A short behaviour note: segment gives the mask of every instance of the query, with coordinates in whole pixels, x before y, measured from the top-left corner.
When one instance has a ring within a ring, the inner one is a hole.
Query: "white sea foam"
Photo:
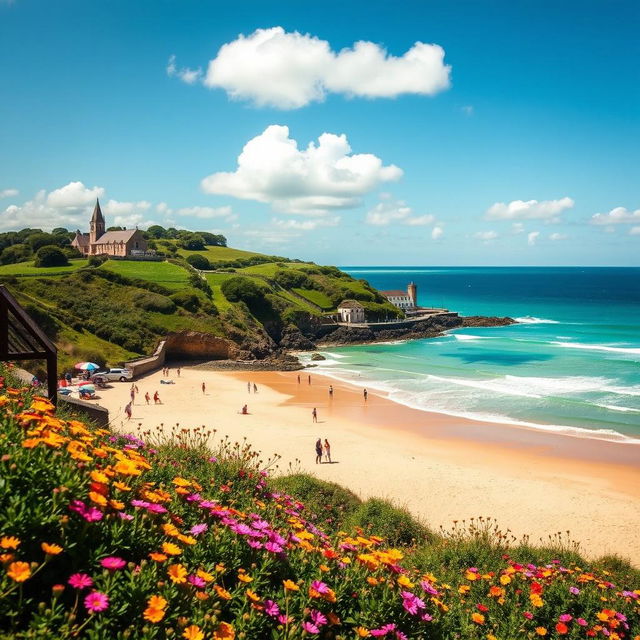
[[[467,334],[453,334],[454,338],[459,341],[473,341],[489,339],[489,337],[485,336],[479,336]]]
[[[540,318],[533,316],[525,316],[521,317],[516,317],[515,321],[522,324],[560,324],[560,322],[555,320],[549,319]]]
[[[596,404],[596,406],[610,410],[614,411],[640,413],[640,408],[635,408],[627,407],[616,405],[600,404]]]
[[[640,348],[619,347],[595,344],[590,344],[566,342],[562,342],[552,341],[550,344],[566,348],[601,351],[610,352],[640,355]]]

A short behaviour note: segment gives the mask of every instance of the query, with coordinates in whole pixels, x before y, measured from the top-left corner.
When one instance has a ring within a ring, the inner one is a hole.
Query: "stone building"
[[[417,285],[411,281],[407,287],[407,291],[395,290],[379,291],[383,296],[396,307],[406,312],[416,311],[417,307]]]
[[[339,321],[354,324],[366,322],[365,309],[360,303],[355,300],[343,300],[338,307],[338,317]]]
[[[90,223],[90,233],[83,233],[77,230],[71,245],[86,256],[97,255],[104,255],[122,257],[139,254],[143,254],[147,251],[148,245],[141,231],[137,229],[112,231],[105,231],[106,225],[98,199],[96,203]]]

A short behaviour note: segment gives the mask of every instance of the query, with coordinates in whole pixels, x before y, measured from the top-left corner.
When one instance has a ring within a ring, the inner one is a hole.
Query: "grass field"
[[[226,247],[208,246],[202,251],[191,251],[180,249],[177,254],[186,258],[191,255],[201,255],[213,263],[218,262],[223,262],[235,260],[241,258],[249,258],[258,255],[263,255],[258,253],[249,251]]]
[[[187,285],[189,276],[187,270],[177,265],[167,262],[122,261],[108,260],[100,268],[114,272],[128,278],[135,278],[145,280],[159,284],[170,289],[178,290]]]
[[[72,272],[86,266],[88,262],[86,259],[75,259],[70,261],[70,265],[65,267],[35,267],[33,261],[14,264],[4,265],[0,266],[0,275],[5,275],[18,276],[22,275],[27,276],[50,276],[60,274],[64,274]]]
[[[333,309],[334,307],[329,297],[323,292],[316,290],[294,288],[294,292],[319,306],[324,310],[329,311]]]
[[[221,290],[221,286],[224,281],[236,275],[232,273],[226,274],[221,274],[207,273],[206,276],[207,281],[213,292],[213,301],[220,312],[231,308],[232,304],[225,297]]]
[[[300,263],[280,263],[270,262],[272,263],[267,263],[243,268],[238,270],[238,273],[260,275],[268,277],[273,277],[276,271],[283,268],[281,264],[286,268],[288,267],[293,268],[300,266]]]

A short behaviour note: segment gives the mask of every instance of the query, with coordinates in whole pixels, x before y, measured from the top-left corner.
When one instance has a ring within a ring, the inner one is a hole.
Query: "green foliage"
[[[35,233],[28,237],[28,243],[33,253],[37,252],[41,248],[47,246],[57,246],[61,247],[69,245],[70,243],[67,237],[61,234]]]
[[[197,251],[205,249],[205,244],[204,240],[201,235],[194,233],[190,233],[184,235],[180,240],[180,246],[184,249],[193,251]]]
[[[203,232],[201,231],[197,233],[204,239],[205,245],[212,246],[216,246],[227,247],[227,241],[225,236],[220,234],[215,234],[208,232]]]
[[[234,302],[243,302],[252,310],[258,310],[265,306],[265,290],[250,278],[235,276],[224,281],[221,286],[222,292],[229,301]]]
[[[0,255],[0,263],[4,265],[19,263],[29,259],[32,254],[30,247],[26,244],[18,243],[6,247]]]
[[[34,320],[50,339],[55,340],[57,337],[59,326],[54,317],[43,308],[32,303],[28,303],[24,305],[24,309],[29,316]]]
[[[197,312],[201,306],[201,299],[193,289],[184,289],[171,295],[171,301],[177,305],[191,312]]]
[[[173,300],[166,296],[151,292],[144,292],[135,298],[135,304],[142,309],[149,311],[154,311],[165,314],[170,314],[174,312],[176,308],[176,305]]]
[[[189,255],[186,259],[189,264],[195,268],[201,270],[209,270],[211,266],[208,259],[204,255],[194,254],[193,255]]]
[[[34,266],[39,267],[57,267],[68,266],[69,262],[67,257],[59,247],[50,245],[40,247],[37,251]]]
[[[101,256],[93,255],[95,256],[90,256],[88,259],[88,266],[94,267],[98,267],[105,263],[106,262],[108,258],[105,256]]]
[[[311,289],[315,288],[314,282],[303,272],[295,269],[278,269],[275,273],[274,278],[275,282],[286,289],[301,288]]]

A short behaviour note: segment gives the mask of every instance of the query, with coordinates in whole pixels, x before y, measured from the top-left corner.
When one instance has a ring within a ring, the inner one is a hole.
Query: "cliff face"
[[[166,347],[167,355],[173,358],[184,359],[200,359],[204,358],[217,359],[233,359],[238,357],[240,349],[237,344],[229,340],[206,333],[191,331],[170,332],[166,338]]]

